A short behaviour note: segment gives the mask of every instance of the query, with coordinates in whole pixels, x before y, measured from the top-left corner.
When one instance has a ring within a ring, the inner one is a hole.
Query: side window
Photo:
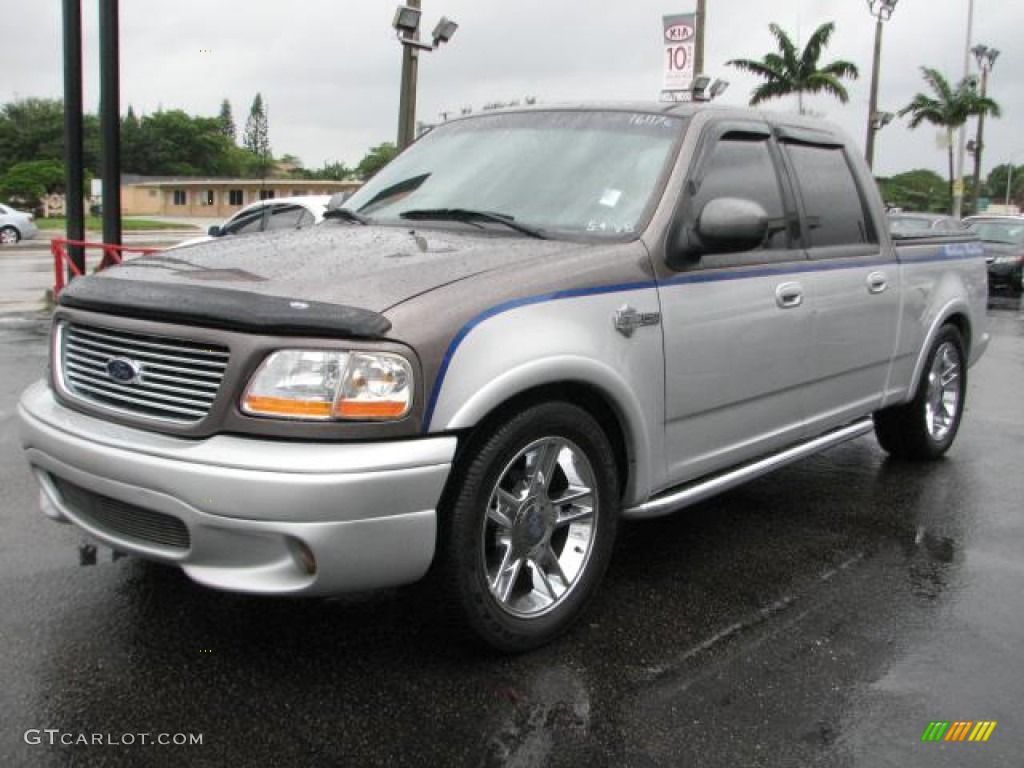
[[[278,205],[271,209],[266,229],[269,231],[274,230],[296,229],[302,227],[303,216],[312,216],[303,207],[296,205]]]
[[[870,244],[877,243],[877,239],[852,172],[841,147],[786,143],[785,148],[794,169],[806,213],[809,244],[810,248],[845,245]]]
[[[237,215],[224,227],[224,233],[233,235],[242,234],[247,234],[261,231],[262,227],[263,216],[265,208],[261,207],[254,210],[244,212]]]
[[[754,134],[732,133],[724,136],[717,142],[703,166],[703,170],[696,190],[692,197],[692,215],[696,221],[706,203],[715,198],[724,197],[742,198],[760,204],[766,212],[770,221],[785,222],[785,209],[781,191],[767,136]],[[761,246],[762,250],[776,250],[789,248],[789,238],[785,227],[776,227]]]

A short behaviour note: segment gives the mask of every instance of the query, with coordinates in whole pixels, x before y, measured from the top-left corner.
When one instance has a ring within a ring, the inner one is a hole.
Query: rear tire
[[[21,235],[17,228],[10,226],[5,226],[0,229],[0,244],[13,244],[18,243],[21,239]]]
[[[456,467],[441,512],[438,572],[456,622],[490,647],[505,652],[523,652],[550,641],[570,628],[596,590],[610,559],[619,513],[617,469],[612,447],[600,426],[588,412],[567,402],[550,402],[533,406],[490,429]]]
[[[934,460],[944,455],[953,443],[963,414],[967,384],[967,368],[963,342],[959,329],[947,324],[940,331],[930,347],[923,374],[913,401],[906,404],[887,408],[875,413],[873,417],[876,435],[883,449],[896,458],[911,460]]]

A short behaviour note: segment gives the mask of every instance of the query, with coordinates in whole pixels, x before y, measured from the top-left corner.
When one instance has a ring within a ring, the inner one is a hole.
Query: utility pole
[[[973,183],[972,192],[972,205],[971,212],[977,215],[980,196],[980,177],[982,161],[985,111],[981,111],[978,116],[977,130],[975,142]],[[996,49],[981,45],[976,45],[972,50],[982,74],[980,95],[982,99],[986,99],[988,76],[1000,52]]]
[[[412,45],[403,45],[398,135],[398,150],[402,151],[415,139],[415,118],[417,94],[418,67],[419,49]],[[419,33],[418,28],[414,32],[405,31],[401,34],[407,39],[419,42]],[[407,5],[417,10],[421,9],[421,0],[407,0]]]
[[[696,21],[696,27],[694,51],[694,75],[697,76],[704,73],[704,57],[706,26],[706,4],[707,0],[697,0]]]
[[[957,219],[962,218],[964,188],[964,180],[963,173],[966,139],[966,123],[958,129],[958,145],[954,189],[952,216]],[[973,34],[974,0],[968,0],[968,13],[965,48],[964,53],[964,80],[968,78],[970,74],[971,41]]]
[[[865,148],[865,158],[869,169],[873,168],[876,132],[890,119],[891,115],[883,122],[883,117],[878,110],[878,95],[883,29],[883,22],[890,19],[898,0],[868,0],[869,11],[876,19],[873,60]]]
[[[69,240],[82,242],[85,238],[85,226],[83,196],[84,189],[82,51],[82,33],[81,0],[63,0],[64,89],[65,173],[65,199],[66,235]],[[79,246],[70,246],[69,251],[70,260],[83,275],[85,270],[83,249]]]
[[[869,169],[873,169],[875,137],[876,133],[876,116],[878,109],[878,93],[883,23],[880,16],[876,22],[874,45],[874,52],[870,93],[865,156]]]
[[[101,135],[101,171],[103,190],[103,243],[122,245],[120,160],[119,61],[119,0],[100,0],[100,54],[101,76],[100,101]]]

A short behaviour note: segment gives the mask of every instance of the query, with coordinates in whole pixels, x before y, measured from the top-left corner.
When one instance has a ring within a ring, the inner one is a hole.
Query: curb
[[[40,311],[35,312],[16,312],[0,313],[0,331],[21,331],[28,330],[35,331],[41,334],[48,334],[52,319],[50,312]]]

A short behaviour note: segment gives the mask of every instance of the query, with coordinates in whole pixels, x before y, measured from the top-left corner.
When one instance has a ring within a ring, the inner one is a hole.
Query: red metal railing
[[[97,272],[108,267],[122,262],[124,254],[137,254],[144,255],[156,252],[160,249],[118,246],[109,244],[61,239],[52,239],[51,244],[51,251],[54,261],[54,283],[53,296],[55,300],[67,284],[66,270],[70,270],[72,276],[80,276],[84,273],[73,263],[68,251],[68,246],[81,247],[83,251],[83,257],[87,258],[88,254],[86,249],[102,249],[103,255],[99,263],[93,271]]]

